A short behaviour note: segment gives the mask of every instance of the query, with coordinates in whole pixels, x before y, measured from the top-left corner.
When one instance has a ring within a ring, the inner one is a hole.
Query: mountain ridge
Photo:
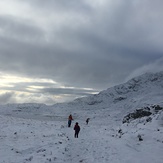
[[[125,83],[121,84],[115,86],[102,91],[97,94],[86,97],[80,98],[73,101],[71,102],[80,102],[82,101],[88,103],[88,105],[98,104],[105,101],[105,100],[114,102],[123,100],[127,99],[125,95],[131,93],[138,92],[139,95],[143,95],[143,91],[145,91],[145,94],[148,93],[152,92],[150,91],[157,93],[157,92],[161,92],[163,95],[163,70],[162,72],[156,73],[147,73],[140,76],[134,78]],[[147,88],[151,89],[148,92]]]
[[[28,118],[33,117],[33,115],[41,116],[42,119],[44,115],[58,115],[65,116],[69,114],[78,112],[87,111],[91,115],[91,110],[95,110],[102,109],[109,113],[113,109],[118,111],[116,112],[121,112],[121,116],[129,113],[139,108],[146,107],[153,105],[162,105],[163,103],[162,99],[163,95],[163,71],[156,73],[147,73],[134,78],[122,84],[120,84],[102,91],[97,94],[81,98],[76,99],[73,101],[66,103],[59,103],[49,106],[42,104],[33,103],[15,104],[9,104],[1,106],[0,112],[1,114],[17,116],[25,116],[22,114],[29,114]]]

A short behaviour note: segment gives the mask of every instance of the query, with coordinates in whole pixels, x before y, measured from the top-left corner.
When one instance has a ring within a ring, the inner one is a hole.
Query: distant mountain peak
[[[154,73],[146,73],[130,80],[125,83],[117,85],[106,90],[99,92],[99,94],[92,95],[87,97],[81,98],[75,100],[74,103],[79,104],[79,103],[83,105],[85,104],[91,106],[95,106],[99,107],[101,106],[106,107],[111,105],[115,103],[122,102],[122,101],[126,102],[126,105],[129,105],[129,102],[138,100],[142,103],[146,103],[144,102],[149,101],[150,98],[153,98],[153,100],[157,99],[159,101],[161,96],[163,95],[163,70],[162,72]],[[139,100],[141,99],[142,101]]]
[[[116,86],[114,86],[114,90],[119,94],[122,94],[127,93],[131,91],[136,91],[140,88],[154,85],[157,84],[161,84],[163,87],[163,71],[156,73],[146,73],[142,75],[135,77],[126,82],[127,83],[120,84]],[[108,91],[111,89],[109,88],[106,90]]]

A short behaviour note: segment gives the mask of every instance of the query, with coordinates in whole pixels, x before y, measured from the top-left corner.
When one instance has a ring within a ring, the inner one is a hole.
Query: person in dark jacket
[[[72,126],[71,125],[71,123],[73,119],[71,113],[68,118],[68,127]]]
[[[74,137],[77,138],[78,138],[78,136],[80,129],[80,125],[79,127],[78,123],[77,121],[74,127],[75,133]]]
[[[89,118],[86,119],[86,123],[87,125],[90,119],[91,118]]]

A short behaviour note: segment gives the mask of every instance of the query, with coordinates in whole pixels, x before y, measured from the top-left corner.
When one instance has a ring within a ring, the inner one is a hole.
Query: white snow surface
[[[155,113],[153,106],[158,104],[162,109],[163,105],[163,72],[157,73],[148,73],[131,80],[126,83],[113,87],[99,93],[99,94],[77,99],[69,103],[56,104],[52,106],[47,106],[44,104],[10,104],[0,106],[0,163],[55,163],[140,163],[163,163],[163,110],[159,110]],[[128,123],[122,123],[124,117],[130,113],[133,113],[134,111],[145,107],[149,107],[152,115],[132,120]],[[79,138],[74,138],[74,132],[73,127],[77,121],[82,129],[79,134]],[[74,119],[70,128],[67,127],[67,119],[70,113]],[[86,125],[85,119],[90,118],[90,122]],[[151,121],[147,121],[150,117]],[[142,141],[139,140],[141,136]]]

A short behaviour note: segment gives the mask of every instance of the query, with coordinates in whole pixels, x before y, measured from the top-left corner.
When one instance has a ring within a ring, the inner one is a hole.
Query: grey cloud
[[[29,43],[33,40],[38,41],[44,37],[43,32],[41,29],[42,28],[37,27],[37,26],[34,22],[27,19],[27,20],[22,19],[12,16],[10,16],[0,15],[0,29],[3,31],[0,33],[3,33],[1,37],[6,37],[14,40],[18,40],[23,42],[27,42]]]
[[[56,84],[47,82],[22,82],[12,83],[12,80],[9,84],[13,86],[14,87],[1,87],[1,90],[14,91],[30,93],[36,94],[37,97],[37,93],[38,93],[40,97],[40,93],[41,94],[62,95],[76,95],[85,96],[91,94],[99,92],[96,90],[91,90],[82,88],[78,89],[80,88],[57,88],[60,87]],[[39,87],[43,87],[44,88],[39,88]]]
[[[4,93],[0,95],[0,104],[5,104],[10,102],[11,103],[15,102],[14,96],[16,95],[12,92],[6,92],[8,93]]]
[[[98,93],[94,90],[88,90],[82,89],[78,89],[72,88],[74,89],[70,88],[46,88],[44,89],[40,89],[40,91],[48,93],[54,95],[77,95],[84,96],[89,95],[93,93]]]
[[[28,2],[25,1],[24,3],[30,4],[32,8],[34,6],[36,8],[40,9],[44,11],[46,10],[61,12],[70,12],[75,11],[80,13],[81,11],[84,12],[90,12],[91,7],[86,3],[84,2],[86,1],[81,0],[75,1],[77,0],[66,1],[68,0],[50,0],[46,1],[42,0],[28,0]]]
[[[65,17],[59,24],[59,28],[55,26],[55,19],[51,22],[49,27],[45,30],[31,18],[31,21],[26,22],[23,18],[19,18],[1,15],[0,18],[0,28],[2,32],[0,35],[0,65],[1,71],[8,73],[15,74],[37,78],[44,78],[51,79],[69,87],[72,86],[76,88],[92,88],[95,90],[101,90],[122,82],[132,73],[136,74],[135,72],[142,68],[143,72],[148,69],[151,70],[149,63],[154,62],[163,56],[163,50],[162,46],[163,38],[163,22],[162,20],[163,14],[162,10],[163,2],[159,0],[153,1],[122,1],[118,0],[112,1],[106,1],[104,6],[94,7],[84,1],[74,1],[61,0],[55,1],[31,0],[29,1],[24,1],[32,10],[46,15],[51,14],[62,16],[62,12],[72,18],[69,22]],[[46,84],[47,89],[41,91],[59,94],[64,92],[68,94],[85,94],[90,93],[79,90],[52,88],[54,86]],[[162,67],[158,68],[154,66],[153,68],[161,71]],[[76,19],[73,19],[73,15],[75,15]],[[79,18],[84,17],[83,21]],[[24,88],[21,84],[18,86]],[[29,86],[24,83],[24,86]],[[39,83],[32,83],[37,85]]]
[[[163,63],[162,65],[163,61],[163,57],[155,61],[151,62],[148,64],[138,68],[133,71],[126,79],[126,81],[127,81],[132,78],[143,74],[147,72],[151,72],[155,73],[158,72],[163,71]]]

